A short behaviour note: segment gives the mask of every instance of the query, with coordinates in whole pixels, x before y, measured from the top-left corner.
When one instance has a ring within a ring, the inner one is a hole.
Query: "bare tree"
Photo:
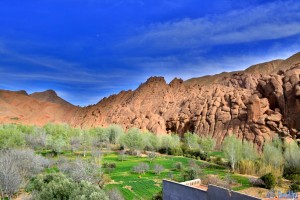
[[[3,151],[1,152],[0,161],[0,181],[1,197],[4,199],[6,195],[10,200],[12,197],[12,195],[18,191],[20,186],[22,182],[22,178],[19,172],[19,170],[15,163],[15,162],[11,157],[9,153],[10,152]]]
[[[79,137],[72,137],[70,140],[70,142],[71,148],[73,152],[78,150],[79,149],[81,145],[81,141]]]
[[[79,183],[82,180],[97,184],[101,187],[102,179],[102,175],[100,167],[94,163],[90,162],[83,161],[82,159],[77,159],[74,161],[63,160],[57,164],[60,171],[68,175],[75,181]]]
[[[47,159],[40,156],[35,155],[33,150],[2,150],[0,153],[0,185],[1,193],[2,197],[6,196],[10,199],[13,194],[17,192],[22,184],[26,184],[27,181],[35,175],[39,173],[48,163]]]
[[[136,173],[141,174],[145,174],[149,169],[149,165],[145,163],[140,163],[140,164],[134,167],[133,166],[133,171]]]
[[[164,170],[164,167],[162,165],[156,164],[154,166],[154,173],[158,175]]]
[[[121,193],[118,189],[114,188],[112,190],[108,191],[108,194],[107,192],[109,199],[110,200],[124,200],[124,199]]]

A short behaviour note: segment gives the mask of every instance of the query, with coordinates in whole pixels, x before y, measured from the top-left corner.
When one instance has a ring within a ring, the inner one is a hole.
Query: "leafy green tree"
[[[92,139],[93,143],[92,143],[94,147],[97,147],[101,149],[109,144],[109,133],[107,129],[99,127],[95,128],[89,130],[90,134],[88,135],[92,136]]]
[[[143,134],[144,141],[145,147],[145,149],[151,151],[155,151],[159,148],[160,144],[160,141],[158,137],[154,134],[150,132],[146,132],[144,133]]]
[[[62,153],[62,151],[66,148],[67,144],[65,138],[64,140],[63,136],[59,136],[49,135],[47,138],[46,143],[49,149],[53,150],[51,151],[56,155]]]
[[[172,136],[170,135],[162,135],[160,136],[161,144],[161,148],[165,148],[166,149],[166,153],[169,154],[170,148],[172,148],[174,146]]]
[[[243,155],[242,152],[242,141],[238,139],[235,135],[230,135],[232,136],[227,136],[224,140],[222,145],[222,149],[225,155],[225,156],[229,161],[231,166],[231,170],[234,171],[235,171],[235,164],[241,160]]]
[[[144,141],[143,136],[140,131],[141,130],[134,128],[132,128],[128,130],[127,133],[122,136],[121,140],[121,144],[125,146],[127,148],[132,152],[136,151],[140,151],[140,150],[144,149],[145,145]]]
[[[199,139],[200,149],[205,152],[209,153],[209,152],[213,151],[216,145],[216,143],[215,139],[210,136],[205,136],[200,138]]]
[[[248,160],[254,161],[255,160],[258,158],[258,153],[253,143],[249,142],[245,140],[243,142],[242,151],[242,155],[243,159]]]
[[[114,125],[111,125],[107,128],[108,136],[110,144],[116,144],[118,143],[121,136],[122,135],[124,134],[123,128],[121,126],[113,124]]]
[[[188,148],[191,149],[197,149],[199,148],[198,139],[199,141],[199,136],[196,134],[194,134],[190,132],[186,132],[185,134],[184,132],[184,141]]]
[[[283,164],[284,160],[282,150],[282,146],[276,139],[274,143],[274,141],[266,143],[265,144],[263,148],[263,154],[264,162],[269,165],[274,167],[275,168],[280,168]]]
[[[284,154],[285,162],[285,166],[290,168],[297,169],[298,169],[298,173],[300,173],[300,148],[296,142],[294,141],[290,141],[289,143],[285,143],[285,149]]]

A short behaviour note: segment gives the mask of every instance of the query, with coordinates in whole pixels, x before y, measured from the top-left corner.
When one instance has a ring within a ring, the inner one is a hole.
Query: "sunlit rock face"
[[[13,122],[42,125],[49,122],[60,123],[67,123],[73,126],[87,127],[104,126],[111,124],[119,124],[127,129],[133,127],[149,130],[158,134],[176,133],[181,135],[188,131],[201,135],[211,135],[216,138],[219,145],[228,134],[235,134],[240,138],[252,141],[260,148],[268,140],[278,135],[288,138],[300,138],[300,89],[299,79],[300,71],[300,54],[298,53],[286,60],[277,60],[252,66],[244,71],[226,73],[210,76],[195,78],[185,81],[176,78],[168,84],[163,77],[152,77],[133,91],[123,91],[118,94],[103,99],[95,105],[81,108],[72,105],[59,98],[54,91],[50,91],[29,95],[25,92],[18,92],[0,91],[0,122]]]

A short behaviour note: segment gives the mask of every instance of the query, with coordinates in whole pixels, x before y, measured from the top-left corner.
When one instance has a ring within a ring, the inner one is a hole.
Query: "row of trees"
[[[182,144],[184,144],[184,150],[189,149],[196,149],[207,152],[212,151],[215,146],[215,141],[210,137],[200,137],[196,134],[188,133],[184,134],[184,138],[181,138],[177,135],[156,135],[148,131],[144,132],[138,129],[134,128],[129,129],[126,134],[120,125],[112,125],[107,128],[98,127],[98,128],[85,129],[73,128],[66,125],[60,125],[48,124],[43,127],[16,125],[10,124],[8,125],[0,125],[0,149],[9,148],[29,147],[35,150],[52,150],[53,154],[58,154],[65,150],[83,151],[84,157],[88,151],[94,149],[111,148],[115,147],[118,148],[121,146],[127,149],[132,153],[138,153],[144,150],[151,151],[160,151],[163,153],[169,154],[182,155]]]

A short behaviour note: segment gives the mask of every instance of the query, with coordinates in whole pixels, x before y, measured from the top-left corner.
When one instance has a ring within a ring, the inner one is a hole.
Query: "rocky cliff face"
[[[182,134],[187,131],[195,132],[200,135],[212,135],[220,144],[227,134],[236,134],[239,138],[254,141],[260,148],[265,141],[277,135],[291,138],[300,139],[300,82],[299,78],[300,72],[300,52],[286,60],[277,60],[252,66],[244,71],[226,73],[210,76],[195,78],[185,81],[177,78],[167,84],[163,77],[151,77],[134,91],[123,91],[102,100],[96,105],[80,108],[71,105],[67,106],[44,97],[35,98],[36,101],[49,104],[57,109],[68,114],[62,115],[63,121],[73,126],[89,127],[100,126],[106,126],[113,123],[121,125],[125,128],[135,127],[143,129],[147,129],[159,134],[174,133]],[[32,120],[20,120],[21,122],[32,123]],[[21,92],[16,94],[31,97]],[[0,109],[6,105],[0,102]],[[4,97],[0,92],[0,101]],[[3,123],[3,112],[0,119]]]

